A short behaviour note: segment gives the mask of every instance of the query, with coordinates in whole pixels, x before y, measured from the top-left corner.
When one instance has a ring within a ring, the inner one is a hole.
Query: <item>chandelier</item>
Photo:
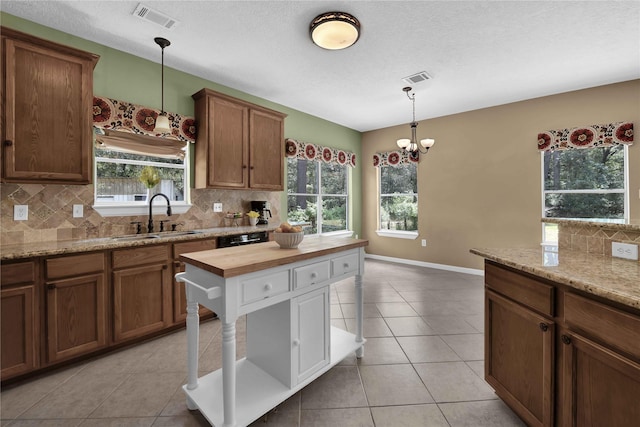
[[[415,118],[415,93],[409,94],[412,89],[411,87],[404,87],[402,90],[406,93],[407,97],[413,102],[413,119],[410,124],[411,130],[411,139],[405,138],[398,139],[397,142],[398,147],[413,154],[421,153],[426,154],[430,148],[434,145],[435,141],[434,139],[423,139],[418,142],[416,136],[416,129],[418,125]]]

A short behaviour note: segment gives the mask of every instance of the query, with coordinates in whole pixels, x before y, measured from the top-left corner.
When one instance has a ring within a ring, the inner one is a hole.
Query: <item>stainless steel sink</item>
[[[187,235],[198,234],[202,232],[191,230],[193,231],[170,231],[157,233],[129,235],[112,237],[112,240],[121,241],[136,241],[141,240],[156,239],[166,237],[180,236]]]
[[[166,237],[179,236],[186,235],[199,234],[202,232],[198,231],[193,230],[189,231],[170,231],[157,233],[153,234],[159,237]]]

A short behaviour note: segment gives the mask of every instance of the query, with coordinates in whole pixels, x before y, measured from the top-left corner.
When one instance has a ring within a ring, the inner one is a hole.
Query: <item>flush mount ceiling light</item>
[[[154,133],[160,134],[161,133],[171,133],[171,130],[169,120],[164,110],[164,48],[170,45],[170,41],[164,38],[156,37],[153,41],[161,47],[162,53],[162,58],[161,69],[162,73],[161,82],[161,113],[156,119],[156,125],[155,123]]]
[[[396,140],[398,147],[409,152],[414,153],[418,152],[426,154],[430,148],[434,145],[435,141],[434,139],[421,139],[418,145],[416,134],[416,129],[418,125],[415,118],[415,93],[409,95],[409,92],[413,89],[410,87],[404,87],[402,90],[406,93],[407,97],[413,102],[413,119],[410,125],[411,127],[411,139],[404,138]],[[420,149],[420,145],[424,150],[424,151]]]
[[[344,49],[352,45],[358,40],[360,32],[360,23],[356,17],[344,12],[327,12],[317,16],[311,21],[310,28],[310,35],[314,43],[320,47],[330,50],[337,50]]]

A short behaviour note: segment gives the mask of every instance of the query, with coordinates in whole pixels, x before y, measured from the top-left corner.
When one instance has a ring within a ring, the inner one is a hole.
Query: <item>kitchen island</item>
[[[362,276],[364,272],[364,247],[369,243],[365,240],[309,236],[296,249],[280,249],[276,242],[261,243],[245,247],[237,247],[182,254],[180,260],[186,264],[185,272],[177,275],[176,279],[185,283],[187,297],[188,381],[184,388],[189,409],[199,409],[209,422],[216,427],[245,426],[291,396],[352,353],[362,358],[364,340],[362,332]],[[222,320],[222,368],[198,379],[198,343],[199,337],[198,304],[215,311]],[[329,293],[331,284],[355,276],[356,333],[352,334],[330,326]],[[236,361],[236,321],[240,315],[247,315],[246,357]]]
[[[614,258],[605,255],[549,246],[526,249],[478,248],[470,251],[485,258],[485,378],[499,397],[530,426],[636,426],[640,416],[640,262]]]

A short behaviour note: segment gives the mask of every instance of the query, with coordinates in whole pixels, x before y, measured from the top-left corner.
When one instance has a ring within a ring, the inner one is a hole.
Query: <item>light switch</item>
[[[19,221],[28,220],[28,205],[15,205],[14,208],[14,219],[15,221]]]

